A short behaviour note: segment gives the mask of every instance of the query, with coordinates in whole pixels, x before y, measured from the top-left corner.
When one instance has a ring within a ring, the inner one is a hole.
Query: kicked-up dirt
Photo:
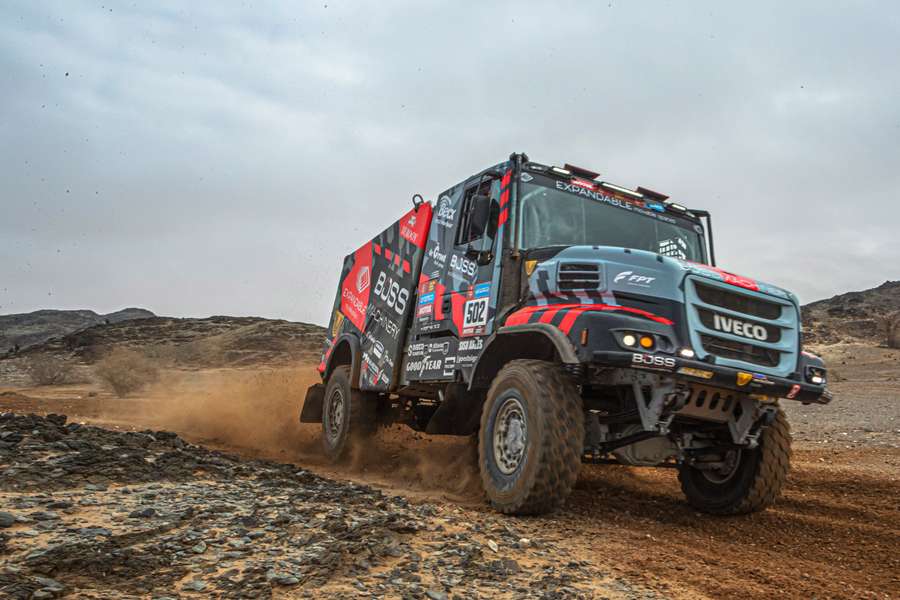
[[[780,502],[765,512],[728,519],[696,513],[682,499],[674,470],[586,464],[569,502],[559,513],[539,518],[509,518],[494,514],[480,496],[470,440],[424,436],[399,427],[384,430],[346,466],[328,466],[318,453],[318,429],[295,421],[305,388],[315,378],[312,367],[261,371],[217,370],[172,373],[160,385],[137,398],[117,399],[92,384],[8,390],[0,399],[2,411],[69,414],[70,420],[99,424],[114,430],[90,436],[154,436],[149,447],[175,471],[162,470],[156,479],[101,482],[107,490],[87,490],[88,480],[69,487],[51,484],[53,468],[39,469],[45,482],[23,489],[3,488],[3,505],[22,508],[5,509],[29,520],[4,530],[3,568],[19,569],[14,578],[47,576],[81,595],[103,594],[102,580],[51,569],[43,575],[27,563],[27,555],[74,541],[78,524],[109,529],[117,548],[148,546],[171,562],[159,587],[146,587],[151,578],[134,575],[113,594],[237,594],[238,588],[279,596],[323,595],[333,597],[457,597],[897,598],[900,582],[900,352],[843,345],[822,349],[840,379],[832,385],[838,398],[827,407],[786,404],[795,434],[793,469]],[[344,546],[328,526],[329,514],[339,508],[343,525],[391,514],[420,523],[415,531],[396,531],[378,522],[385,549],[358,550],[359,539]],[[215,515],[145,537],[127,537],[149,524],[170,519],[190,503],[208,515],[218,495],[228,499],[228,518],[243,516],[262,500],[257,527],[228,523]],[[220,477],[203,467],[186,476],[177,465],[210,457],[228,466]],[[311,546],[340,551],[333,568],[321,569],[307,560]],[[47,467],[66,458],[56,441],[37,444]],[[145,429],[174,429],[191,443],[175,449],[166,434],[120,432]],[[269,506],[256,473],[265,481],[277,480]],[[157,512],[150,522],[130,515],[147,504]],[[55,511],[60,518],[40,521],[29,514]],[[275,521],[280,510],[295,516],[281,528]],[[317,485],[333,491],[319,496],[309,491]],[[229,543],[233,538],[242,541],[240,557]],[[65,509],[48,508],[56,501],[72,503]],[[208,550],[191,552],[202,540]],[[362,551],[368,565],[356,565]]]

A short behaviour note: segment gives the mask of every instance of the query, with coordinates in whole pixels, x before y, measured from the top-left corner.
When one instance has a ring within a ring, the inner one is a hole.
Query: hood
[[[730,284],[737,287],[787,300],[796,305],[798,300],[794,294],[779,287],[754,279],[734,274],[718,268],[664,256],[647,251],[601,246],[572,246],[563,250],[551,258],[537,264],[529,279],[530,292],[535,298],[592,296],[611,297],[612,292],[630,293],[681,300],[682,283],[688,274]]]

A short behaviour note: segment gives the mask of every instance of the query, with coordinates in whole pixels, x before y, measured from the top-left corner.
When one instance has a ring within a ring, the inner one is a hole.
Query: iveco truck
[[[777,498],[790,466],[790,433],[781,402],[829,403],[824,362],[803,350],[798,299],[780,287],[726,271],[716,265],[709,212],[684,206],[651,189],[622,187],[585,168],[535,163],[522,153],[473,175],[427,201],[416,195],[408,213],[345,257],[319,369],[323,381],[308,389],[300,421],[321,423],[324,452],[335,461],[345,456],[351,444],[367,444],[378,425],[399,422],[426,433],[477,436],[479,467],[485,493],[496,510],[514,515],[552,512],[565,501],[585,461],[677,468],[684,495],[697,510],[715,514],[739,514],[763,509]]]

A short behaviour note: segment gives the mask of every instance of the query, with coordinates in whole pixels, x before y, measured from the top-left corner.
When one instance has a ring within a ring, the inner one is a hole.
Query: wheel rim
[[[503,474],[508,475],[516,471],[522,463],[527,445],[528,433],[524,406],[518,398],[512,396],[504,399],[498,411],[493,431],[493,450],[495,462],[498,468]]]
[[[343,424],[344,406],[344,396],[342,390],[336,388],[330,396],[326,410],[326,415],[325,432],[328,439],[332,444],[336,442],[340,436]]]
[[[738,470],[741,460],[741,450],[738,449],[727,452],[724,457],[722,467],[717,469],[701,470],[701,472],[706,479],[715,484],[723,484],[732,479]]]

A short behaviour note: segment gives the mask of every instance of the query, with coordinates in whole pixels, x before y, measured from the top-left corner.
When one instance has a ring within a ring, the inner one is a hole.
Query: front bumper
[[[647,354],[624,351],[594,351],[592,365],[632,369],[670,375],[676,380],[736,391],[749,394],[755,394],[792,400],[807,404],[827,404],[834,398],[828,387],[811,384],[796,379],[777,377],[713,364],[708,362],[665,355],[658,365],[650,365],[640,360],[635,361],[635,355],[645,357]],[[698,376],[678,371],[684,369],[694,369],[713,374],[709,377]],[[742,385],[738,382],[746,379],[747,374],[752,377]],[[740,379],[738,374],[744,374]]]

